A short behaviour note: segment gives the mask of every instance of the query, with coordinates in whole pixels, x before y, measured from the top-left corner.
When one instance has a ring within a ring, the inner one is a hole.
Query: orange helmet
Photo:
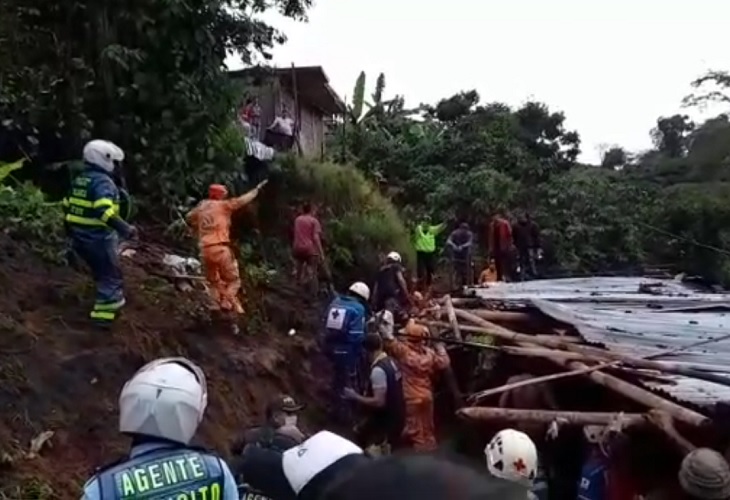
[[[408,341],[417,343],[422,341],[426,338],[430,336],[429,330],[426,326],[416,323],[413,319],[409,319],[408,323],[406,324],[405,331]]]
[[[216,200],[220,200],[226,198],[228,194],[228,190],[224,185],[220,184],[213,184],[209,186],[208,195],[210,199]]]

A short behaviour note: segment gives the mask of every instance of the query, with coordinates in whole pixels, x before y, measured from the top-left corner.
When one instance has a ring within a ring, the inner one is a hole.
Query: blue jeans
[[[89,266],[96,288],[96,295],[94,307],[90,313],[91,319],[104,323],[115,321],[117,312],[125,303],[123,292],[123,278],[118,255],[118,240],[115,236],[110,238],[97,240],[89,240],[73,239],[72,248],[77,254]]]

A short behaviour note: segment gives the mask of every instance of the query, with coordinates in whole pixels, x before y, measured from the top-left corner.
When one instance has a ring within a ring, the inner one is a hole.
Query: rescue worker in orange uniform
[[[392,331],[380,330],[384,340],[385,351],[396,360],[403,376],[403,387],[406,418],[403,434],[404,444],[410,444],[416,451],[431,451],[437,448],[434,424],[434,400],[432,380],[437,373],[447,368],[451,364],[448,355],[442,343],[436,343],[433,348],[427,347],[425,343],[430,336],[428,329],[410,319],[405,327],[406,341],[395,340]]]
[[[257,196],[262,188],[268,181],[264,180],[257,187],[239,197],[228,199],[228,192],[225,186],[218,184],[210,185],[208,199],[202,201],[187,215],[186,219],[198,238],[209,291],[212,301],[211,310],[218,311],[232,321],[234,333],[239,332],[234,317],[243,313],[243,308],[238,298],[241,282],[238,262],[230,241],[231,218],[235,212],[252,202]]]
[[[490,258],[488,265],[481,273],[479,279],[479,286],[487,286],[491,283],[497,282],[498,280],[496,265],[494,259]]]

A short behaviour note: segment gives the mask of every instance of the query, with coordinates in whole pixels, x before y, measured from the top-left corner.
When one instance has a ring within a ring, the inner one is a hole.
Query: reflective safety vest
[[[109,219],[118,214],[120,209],[118,202],[119,190],[108,175],[99,171],[87,170],[73,179],[70,193],[62,202],[64,209],[66,223],[73,227],[93,229],[102,229],[106,231],[113,230],[108,225]]]
[[[225,479],[223,467],[219,458],[209,454],[186,448],[170,448],[164,447],[145,452],[100,471],[95,478],[98,482],[101,500],[196,500],[200,499],[213,500],[223,500]]]

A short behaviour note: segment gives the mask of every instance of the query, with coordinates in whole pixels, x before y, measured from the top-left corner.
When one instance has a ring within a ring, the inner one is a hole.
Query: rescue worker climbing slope
[[[349,387],[359,391],[360,387],[360,370],[362,362],[362,345],[365,335],[365,324],[367,313],[366,305],[370,296],[369,286],[361,282],[355,282],[349,287],[348,294],[336,296],[328,308],[324,326],[324,337],[325,351],[332,364],[333,376],[331,387],[332,406],[333,416],[340,424],[352,424],[354,402],[345,398],[344,389]]]
[[[407,284],[404,276],[404,272],[401,255],[397,252],[392,251],[387,255],[385,264],[379,269],[374,286],[372,302],[376,311],[382,310],[389,299],[394,300],[398,305],[398,309],[408,307],[411,302]]]
[[[125,238],[135,238],[138,231],[122,219],[119,212],[119,203],[120,191],[112,177],[116,164],[124,159],[124,152],[113,143],[102,140],[92,140],[86,144],[83,150],[84,170],[72,180],[71,189],[67,197],[63,199],[66,231],[71,243],[71,248],[89,267],[96,286],[96,299],[90,315],[91,319],[100,324],[109,324],[115,320],[118,312],[126,304],[123,292],[123,278],[118,255],[119,235]]]
[[[261,188],[269,181],[263,181],[252,190],[236,198],[227,199],[228,192],[225,186],[216,183],[209,187],[209,198],[200,202],[186,217],[187,222],[194,230],[198,239],[208,283],[208,288],[212,301],[211,310],[220,312],[233,320],[235,316],[243,313],[243,308],[238,297],[241,285],[238,261],[233,251],[230,236],[231,218],[235,212],[252,202],[259,193]],[[236,333],[235,320],[233,326]]]
[[[99,470],[85,485],[82,500],[104,500],[178,498],[203,498],[227,500],[239,500],[237,486],[228,466],[221,458],[189,445],[203,417],[207,404],[207,389],[205,376],[199,367],[185,358],[161,358],[144,365],[123,387],[119,400],[119,431],[132,437],[132,446],[128,457]]]
[[[429,336],[428,329],[411,319],[406,326],[405,331],[408,340],[404,342],[395,339],[392,332],[384,333],[385,351],[397,361],[403,375],[403,388],[405,403],[406,420],[403,435],[404,441],[410,443],[415,450],[424,451],[434,450],[437,446],[434,425],[434,402],[432,378],[440,371],[449,367],[450,361],[443,344],[437,342],[434,348],[426,347],[425,342]]]

